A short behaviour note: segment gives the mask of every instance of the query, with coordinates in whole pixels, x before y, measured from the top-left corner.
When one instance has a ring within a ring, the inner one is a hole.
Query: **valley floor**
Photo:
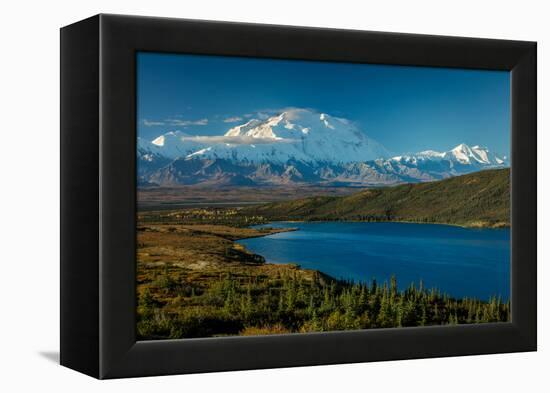
[[[358,187],[329,187],[300,185],[252,187],[242,186],[238,187],[226,186],[219,187],[213,186],[196,185],[192,186],[158,187],[147,187],[138,189],[139,210],[143,211],[170,210],[181,208],[212,206],[233,207],[253,205],[282,201],[299,198],[305,198],[315,196],[346,196],[362,189]]]

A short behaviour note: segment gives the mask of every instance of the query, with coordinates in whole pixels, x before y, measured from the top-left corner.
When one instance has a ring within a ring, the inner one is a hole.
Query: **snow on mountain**
[[[419,156],[420,156],[432,158],[440,158],[444,156],[444,153],[442,153],[432,150],[425,150],[427,151],[423,151],[416,154]]]
[[[224,184],[228,185],[309,183],[349,185],[380,185],[437,180],[485,169],[509,166],[508,158],[498,156],[485,147],[461,144],[448,151],[441,152],[432,150],[392,157],[386,148],[368,136],[347,120],[305,109],[291,109],[264,120],[254,119],[230,129],[223,135],[194,137],[178,131],[169,132],[149,142],[138,137],[138,172],[140,184]]]
[[[171,160],[164,155],[162,153],[158,146],[147,140],[137,137],[137,163],[138,183],[141,185],[148,184],[148,179],[153,172],[159,170],[165,166],[170,164]]]
[[[450,159],[456,160],[462,164],[491,164],[491,158],[488,149],[481,148],[480,146],[475,146],[471,147],[465,144],[461,144],[456,147],[447,153]]]
[[[471,147],[463,143],[446,152],[439,152],[432,150],[423,151],[415,154],[392,157],[392,161],[414,163],[429,161],[446,161],[453,165],[463,166],[484,167],[492,167],[505,166],[509,164],[506,156],[500,157],[493,153],[488,148],[477,145]]]
[[[212,137],[211,140],[218,142],[207,147],[203,146],[187,155],[190,157],[208,159],[226,159],[259,163],[264,162],[284,163],[291,160],[307,162],[325,162],[340,163],[371,160],[391,156],[386,148],[368,136],[347,120],[305,109],[291,109],[263,121],[254,119],[246,123],[232,128],[225,133],[224,137]],[[209,137],[201,137],[201,143],[208,144]]]
[[[166,159],[167,157],[163,153],[159,147],[151,142],[142,138],[138,137],[137,140],[137,153],[138,159],[147,162],[151,162],[160,157]]]
[[[195,141],[192,137],[180,131],[172,131],[158,137],[151,142],[152,148],[155,152],[162,154],[167,157],[173,159],[191,154],[205,147],[204,143]]]

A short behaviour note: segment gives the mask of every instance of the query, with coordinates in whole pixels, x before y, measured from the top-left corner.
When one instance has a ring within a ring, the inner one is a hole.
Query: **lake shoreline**
[[[411,221],[413,220],[382,220],[376,221],[354,220],[273,220],[263,224],[258,225],[267,225],[271,223],[281,222],[294,223],[364,223],[375,224],[380,223],[413,224],[436,225],[441,225],[445,226],[458,227],[466,229],[511,229],[511,224],[499,225],[467,225],[439,222]],[[251,228],[258,224],[250,226]]]
[[[314,245],[313,250],[318,254],[305,259],[283,247],[279,250],[290,258],[278,259],[265,250],[250,246],[248,242],[264,242],[268,239],[275,239],[275,249],[279,240],[294,238],[293,242],[308,255],[311,250],[301,238],[308,233],[307,224],[285,224],[287,228],[271,228],[262,230],[212,223],[174,223],[171,215],[168,222],[161,217],[151,214],[155,221],[140,220],[137,232],[137,336],[143,340],[155,340],[167,338],[182,338],[293,333],[324,331],[476,323],[509,321],[509,303],[505,300],[480,296],[466,298],[448,291],[444,285],[433,286],[425,280],[420,288],[418,279],[412,280],[398,272],[390,279],[391,268],[384,277],[370,274],[372,257],[360,258],[364,262],[369,262],[358,280],[324,268],[323,263],[310,265],[327,251]],[[345,263],[340,252],[354,249],[345,245],[331,248],[336,254],[324,255],[337,264]],[[395,310],[413,300],[415,311],[405,318],[398,318]],[[351,324],[344,317],[350,305],[350,297],[359,308]],[[392,313],[381,313],[376,304],[392,298]],[[330,233],[354,234],[353,227],[340,232],[338,225],[327,224]],[[384,235],[392,232],[392,228],[370,228],[373,234]],[[433,228],[430,232],[445,235],[445,228]],[[392,285],[396,285],[395,297],[387,297]],[[424,232],[428,226],[419,226],[414,232]],[[266,260],[286,260],[286,262],[271,263]],[[412,228],[397,226],[406,232]],[[328,240],[325,232],[321,245]],[[478,235],[470,232],[470,238]],[[372,277],[378,281],[368,281]]]
[[[401,283],[408,284],[422,281],[431,287],[438,287],[455,298],[470,296],[481,299],[488,299],[492,296],[509,298],[508,289],[502,287],[502,276],[493,276],[493,274],[505,274],[507,268],[500,263],[504,261],[502,240],[508,237],[509,228],[497,228],[504,231],[488,231],[495,228],[465,228],[457,225],[441,224],[432,224],[432,228],[422,225],[417,228],[395,227],[387,227],[378,229],[365,227],[364,232],[358,224],[377,224],[382,222],[344,221],[273,221],[260,225],[272,230],[277,228],[278,223],[285,225],[300,224],[285,232],[305,231],[304,235],[276,237],[271,237],[269,241],[249,241],[243,238],[236,241],[249,251],[262,257],[269,264],[277,265],[286,264],[296,265],[299,269],[314,270],[338,281],[368,282],[375,277],[382,282],[389,279],[392,274],[399,278]],[[468,265],[469,276],[478,278],[469,280],[471,288],[466,290],[458,277]],[[410,239],[408,232],[414,237],[419,236],[420,246],[416,243],[412,248],[406,239]],[[356,224],[344,232],[339,232],[338,224]],[[420,224],[413,222],[383,222],[385,224]],[[332,233],[343,234],[343,237],[330,237]],[[254,236],[258,238],[268,238],[269,234]],[[435,254],[431,251],[432,243],[437,250]],[[458,265],[462,266],[455,273],[451,273]],[[472,231],[457,231],[458,228],[474,230]],[[324,229],[322,224],[334,224]],[[436,226],[447,227],[438,230]],[[478,245],[481,240],[485,245]],[[495,272],[489,274],[488,269]],[[392,236],[397,231],[397,237]],[[417,251],[419,246],[423,251]],[[483,251],[482,257],[478,256]]]
[[[297,231],[300,229],[298,228],[283,228],[269,227],[265,227],[268,228],[272,231],[270,232],[254,234],[253,234],[249,236],[240,238],[237,241],[256,238],[261,237],[266,237],[272,235],[278,234],[279,233],[283,233]],[[257,229],[258,228],[254,228],[254,225],[246,227],[250,229]],[[263,225],[265,224],[261,224],[259,225]]]

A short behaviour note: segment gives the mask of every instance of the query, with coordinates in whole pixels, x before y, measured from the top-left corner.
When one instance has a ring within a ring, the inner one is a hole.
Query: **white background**
[[[549,136],[544,131],[543,115],[549,112],[543,96],[550,90],[543,67],[549,63],[545,44],[550,43],[548,14],[543,1],[419,1],[307,1],[291,0],[256,1],[237,0],[215,1],[107,0],[55,2],[51,1],[6,1],[1,4],[0,117],[1,250],[0,254],[0,390],[4,392],[27,391],[132,391],[166,391],[313,392],[403,391],[412,392],[496,392],[543,391],[549,388],[550,354],[548,347],[548,313],[542,312],[550,291],[543,289],[543,280],[548,283],[548,270],[543,265],[549,261],[548,231],[550,192],[548,182],[550,159],[545,152],[550,150]],[[56,365],[59,337],[59,27],[101,12],[356,29],[526,40],[538,41],[539,67],[538,101],[539,139],[539,352],[529,353],[316,367],[103,381],[98,381]]]

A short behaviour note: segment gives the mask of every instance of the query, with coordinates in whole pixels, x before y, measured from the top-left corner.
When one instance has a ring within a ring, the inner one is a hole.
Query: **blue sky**
[[[180,130],[189,134],[203,136],[220,135],[233,126],[244,123],[248,118],[272,115],[287,107],[309,108],[353,121],[368,135],[398,154],[431,149],[445,151],[461,143],[482,145],[497,153],[509,155],[510,143],[510,85],[509,72],[339,63],[172,54],[138,53],[138,135],[150,140],[168,131]]]

